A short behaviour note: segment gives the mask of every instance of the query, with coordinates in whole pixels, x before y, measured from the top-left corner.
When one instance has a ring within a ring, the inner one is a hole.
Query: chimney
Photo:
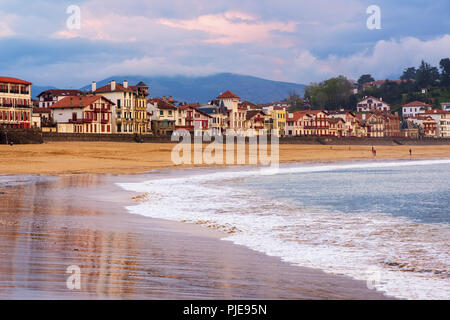
[[[97,91],[96,90],[96,82],[94,81],[92,81],[91,90],[93,92]]]
[[[111,90],[111,91],[115,91],[116,89],[116,84],[115,80],[113,80],[110,82]]]
[[[124,88],[128,88],[128,81],[126,80],[123,81],[123,86]]]

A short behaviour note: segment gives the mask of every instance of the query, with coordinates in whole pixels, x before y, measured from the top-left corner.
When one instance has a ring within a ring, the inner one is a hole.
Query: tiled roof
[[[36,107],[34,108],[33,109],[33,113],[51,113],[51,110],[48,108],[40,108]]]
[[[39,97],[42,95],[46,94],[50,94],[55,96],[59,96],[63,95],[68,96],[73,96],[84,93],[82,91],[73,89],[48,89],[50,90],[46,90],[40,93],[37,97]]]
[[[122,85],[118,83],[115,84],[115,90],[111,90],[111,85],[109,82],[109,84],[102,87],[96,89],[95,91],[96,93],[109,92],[131,92],[136,91],[131,88],[130,87],[126,88]]]
[[[431,107],[431,106],[423,102],[419,101],[414,101],[404,105],[404,107],[411,107],[422,106]]]
[[[105,100],[111,103],[111,104],[115,104],[102,96],[68,96],[50,106],[51,109],[66,108],[83,108],[90,105],[98,100],[103,98]]]
[[[228,89],[227,91],[218,96],[217,99],[230,99],[230,98],[234,99],[238,99],[241,98],[230,91]]]
[[[258,114],[259,114],[263,117],[265,116],[263,112],[261,110],[255,109],[251,109],[253,110],[248,110],[246,113],[246,120],[250,120],[251,119]]]
[[[27,81],[16,78],[8,77],[0,77],[0,83],[9,83],[18,84],[31,85],[32,83]]]
[[[438,109],[434,109],[432,110],[426,111],[425,114],[450,114],[450,112],[444,110]]]

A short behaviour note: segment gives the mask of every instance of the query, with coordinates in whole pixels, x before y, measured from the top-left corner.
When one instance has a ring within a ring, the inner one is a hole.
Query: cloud
[[[444,36],[425,41],[412,37],[408,37],[398,40],[392,39],[388,41],[382,39],[376,43],[372,50],[366,50],[346,56],[342,57],[331,55],[323,59],[317,58],[307,50],[303,51],[295,58],[293,68],[300,76],[296,79],[299,81],[319,81],[325,78],[340,75],[344,75],[356,79],[362,74],[369,73],[377,79],[384,79],[395,74],[401,74],[402,70],[407,67],[419,65],[422,59],[434,65],[438,65],[440,58],[450,57],[450,35],[444,35]]]
[[[159,19],[160,23],[167,26],[187,30],[201,31],[208,34],[210,38],[203,40],[208,43],[216,43],[228,45],[235,43],[250,43],[255,42],[262,43],[270,41],[275,38],[275,33],[285,32],[290,34],[296,30],[297,22],[263,21],[252,15],[237,11],[228,11],[223,13],[202,15],[193,19],[184,20],[172,19]]]
[[[12,29],[12,24],[17,20],[17,16],[10,14],[6,14],[2,12],[0,12],[0,38],[3,37],[9,37],[15,35],[15,33]]]

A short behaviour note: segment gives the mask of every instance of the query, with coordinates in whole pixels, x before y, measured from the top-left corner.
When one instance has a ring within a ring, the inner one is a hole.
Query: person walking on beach
[[[373,157],[376,157],[376,151],[374,147],[372,145],[372,151]]]
[[[412,156],[412,149],[411,148],[409,149],[410,159]]]

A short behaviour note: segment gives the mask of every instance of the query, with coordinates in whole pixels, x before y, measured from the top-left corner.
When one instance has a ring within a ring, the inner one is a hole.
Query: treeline
[[[392,106],[393,111],[398,110],[402,105],[412,101],[418,100],[438,107],[440,102],[450,101],[450,59],[446,58],[441,60],[438,67],[434,67],[424,61],[417,67],[412,67],[405,69],[400,79],[405,81],[400,82],[386,80],[380,87],[372,86],[366,87],[363,85],[376,80],[369,74],[362,75],[358,80],[357,83],[353,83],[343,76],[332,78],[319,83],[313,83],[305,89],[305,93],[304,100],[299,100],[298,95],[291,94],[287,101],[294,105],[293,111],[307,108],[335,110],[344,107],[348,109],[356,110],[357,102],[366,96],[380,97]]]

